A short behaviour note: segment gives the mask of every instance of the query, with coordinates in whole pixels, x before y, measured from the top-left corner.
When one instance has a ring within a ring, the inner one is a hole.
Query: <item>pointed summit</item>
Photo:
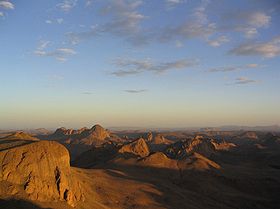
[[[110,135],[108,131],[104,129],[101,125],[97,124],[93,126],[89,131],[90,135],[100,140],[103,140],[110,137]]]
[[[140,138],[136,140],[125,145],[123,145],[119,151],[119,153],[129,153],[142,157],[148,156],[150,152],[147,144],[143,138]]]

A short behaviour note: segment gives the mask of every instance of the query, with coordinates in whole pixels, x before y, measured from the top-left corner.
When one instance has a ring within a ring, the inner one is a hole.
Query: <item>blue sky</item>
[[[154,127],[184,127],[230,125],[265,125],[280,124],[280,69],[280,3],[276,0],[240,0],[235,1],[223,0],[69,0],[28,0],[24,1],[10,0],[0,0],[0,53],[1,57],[0,68],[0,128],[36,128],[41,127],[54,128],[60,126],[73,127],[90,126],[98,122],[107,127],[116,126]]]

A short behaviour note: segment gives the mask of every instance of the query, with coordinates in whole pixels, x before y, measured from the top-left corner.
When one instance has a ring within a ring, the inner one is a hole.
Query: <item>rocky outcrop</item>
[[[134,141],[124,145],[120,148],[118,152],[124,154],[126,153],[135,155],[140,157],[144,157],[148,156],[150,152],[147,144],[143,138],[140,138]]]
[[[60,142],[67,144],[78,144],[91,145],[102,144],[105,139],[109,139],[110,137],[110,133],[101,126],[97,124],[98,125],[94,125],[91,129],[86,128],[82,128],[77,130],[61,128],[57,129],[50,137],[50,139],[57,140]]]
[[[23,190],[31,200],[44,201],[66,201],[69,205],[74,206],[76,205],[78,201],[83,200],[82,188],[74,175],[72,175],[70,167],[70,158],[67,149],[62,145],[56,142],[50,141],[39,141],[5,150],[0,152],[0,162],[2,162],[0,169],[0,179],[3,181],[8,182],[15,186],[19,190]]]
[[[144,158],[139,161],[139,165],[152,167],[163,168],[174,169],[178,169],[177,166],[177,161],[173,159],[168,158],[164,153],[160,152],[156,152]]]
[[[209,159],[198,153],[194,152],[194,153],[186,158],[182,159],[178,161],[178,166],[181,171],[184,170],[192,170],[201,171],[212,170],[216,170],[222,168],[217,163]]]
[[[150,142],[153,140],[153,136],[152,132],[148,132],[147,135],[147,141]]]
[[[173,142],[167,139],[162,135],[161,134],[157,134],[152,141],[153,144],[170,144]]]
[[[169,157],[174,158],[180,159],[190,155],[194,153],[195,152],[203,155],[207,157],[208,157],[216,151],[215,147],[212,143],[210,139],[206,138],[204,138],[201,136],[197,136],[190,140],[180,141],[173,144],[168,147],[165,151],[165,152]]]
[[[214,141],[212,141],[212,143],[214,146],[216,150],[222,150],[226,151],[224,150],[229,150],[237,146],[233,143],[225,142],[218,143]]]
[[[162,151],[169,145],[173,143],[173,142],[167,139],[162,135],[161,134],[157,134],[151,139],[147,141],[151,151],[154,152]]]

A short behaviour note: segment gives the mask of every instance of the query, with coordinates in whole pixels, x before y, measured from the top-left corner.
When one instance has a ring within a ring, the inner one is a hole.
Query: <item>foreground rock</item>
[[[71,174],[70,165],[70,158],[67,149],[62,145],[56,142],[50,141],[39,141],[4,150],[0,151],[0,162],[3,162],[0,166],[0,177],[1,183],[6,182],[12,185],[13,187],[12,195],[17,194],[25,194],[29,199],[39,201],[44,201],[48,202],[53,201],[65,201],[70,205],[74,207],[77,203],[79,201],[83,200],[82,188],[75,178],[75,176]]]

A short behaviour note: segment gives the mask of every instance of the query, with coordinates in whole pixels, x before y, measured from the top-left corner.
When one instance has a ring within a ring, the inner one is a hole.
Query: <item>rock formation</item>
[[[132,154],[137,156],[144,157],[148,156],[150,152],[147,144],[143,138],[140,138],[134,141],[124,145],[120,148],[118,152],[121,153],[126,154],[124,153]]]
[[[156,152],[146,157],[139,161],[139,164],[143,166],[147,166],[160,168],[177,169],[177,161],[173,159],[168,158],[164,153],[160,152]]]
[[[53,141],[39,141],[16,147],[0,151],[0,162],[2,162],[0,169],[0,179],[14,185],[15,189],[14,193],[20,192],[23,190],[31,200],[44,201],[66,201],[70,206],[75,206],[77,202],[83,199],[82,189],[80,185],[72,174],[70,168],[70,158],[67,149],[62,145]]]
[[[202,171],[214,169],[220,169],[220,165],[219,165],[215,162],[209,159],[198,153],[194,152],[194,153],[186,158],[182,159],[178,161],[178,166],[180,169],[181,170],[191,170]]]
[[[200,136],[197,136],[190,140],[180,141],[173,144],[168,147],[165,152],[166,152],[166,154],[172,158],[176,158],[179,159],[192,154],[195,152],[203,155],[207,157],[208,157],[213,153],[215,152],[215,147],[212,143],[210,139],[204,138]]]
[[[82,144],[89,145],[102,144],[105,139],[109,139],[110,137],[110,133],[101,126],[99,125],[94,125],[91,129],[85,128],[80,129],[76,130],[70,129],[60,128],[55,131],[50,137],[50,139],[54,140],[58,140],[60,142],[67,144]]]

